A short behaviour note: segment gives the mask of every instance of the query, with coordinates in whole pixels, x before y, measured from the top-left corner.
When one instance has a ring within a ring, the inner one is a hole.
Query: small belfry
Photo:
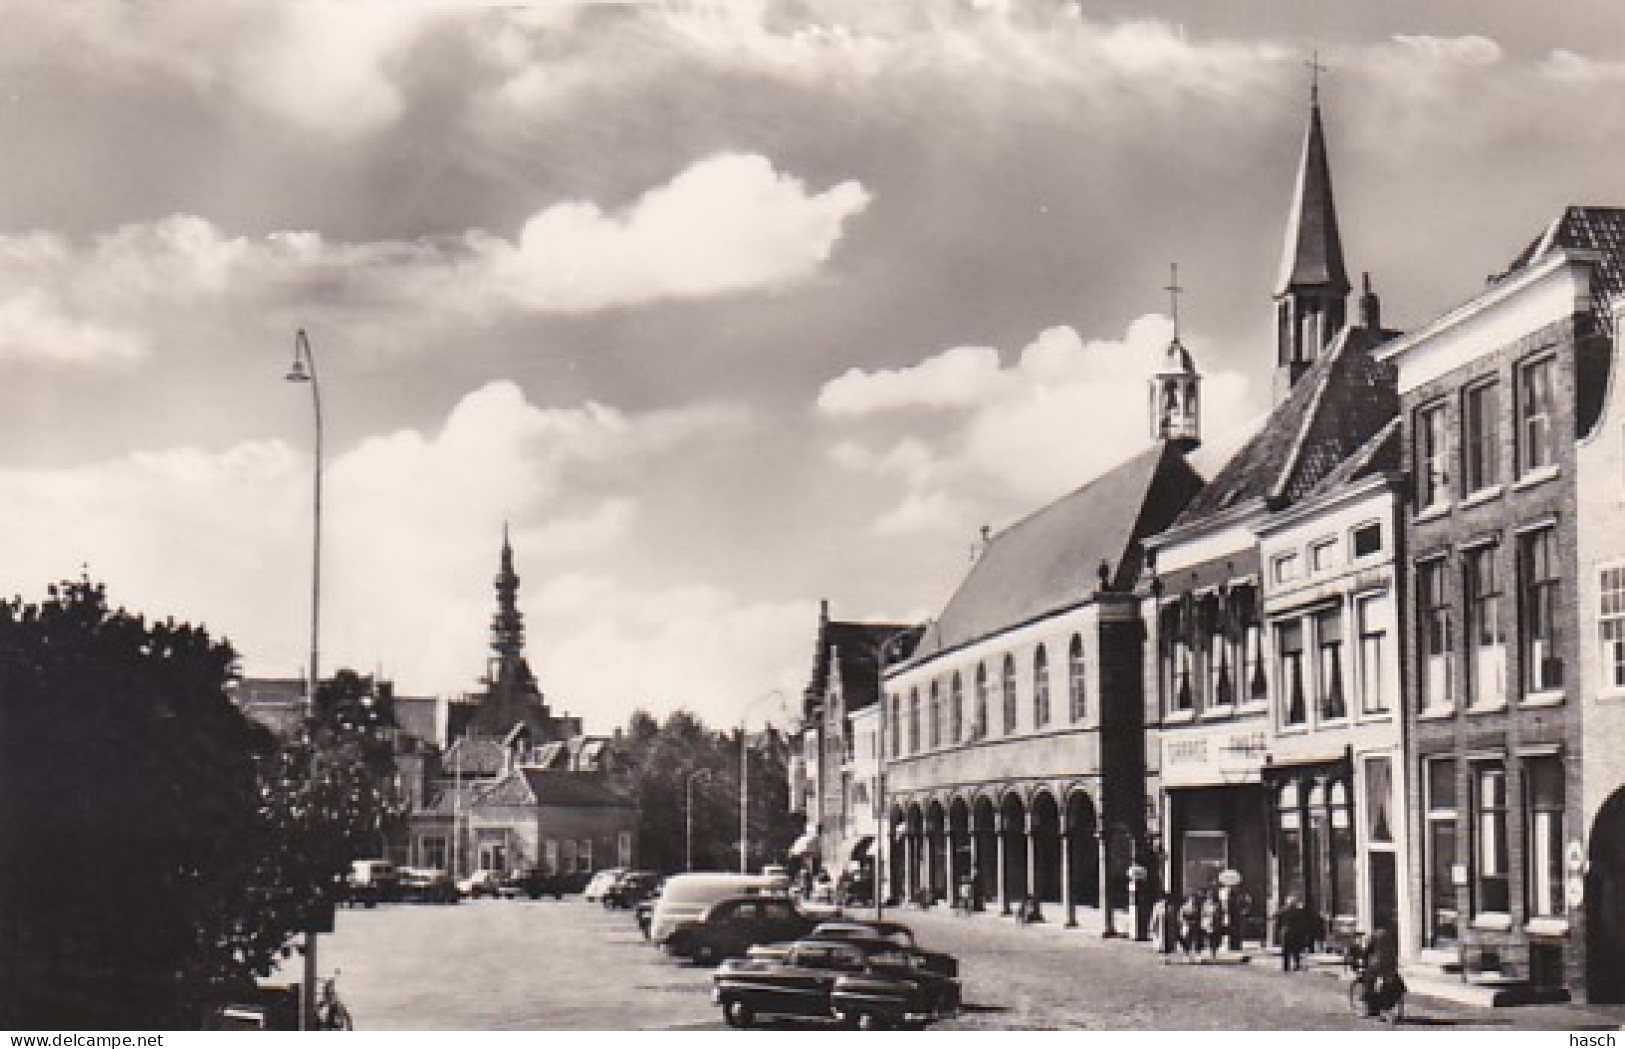
[[[1171,442],[1183,452],[1190,452],[1200,444],[1199,388],[1201,379],[1191,355],[1181,341],[1179,331],[1179,296],[1183,289],[1179,286],[1176,263],[1171,265],[1171,282],[1165,289],[1170,293],[1173,334],[1160,367],[1151,379],[1150,402],[1152,435],[1155,440]]]
[[[1346,272],[1319,103],[1319,75],[1327,69],[1318,62],[1318,54],[1307,64],[1311,70],[1310,117],[1286,230],[1280,272],[1274,295],[1276,306],[1277,360],[1274,402],[1283,402],[1299,379],[1343,329],[1351,286]]]

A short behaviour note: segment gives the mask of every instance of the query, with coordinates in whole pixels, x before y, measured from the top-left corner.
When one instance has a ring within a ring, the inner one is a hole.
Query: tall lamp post
[[[711,773],[709,769],[699,769],[688,773],[686,778],[685,793],[685,870],[693,871],[693,786],[696,780],[709,780]]]
[[[301,328],[296,334],[293,363],[285,379],[290,382],[308,383],[311,389],[314,414],[313,522],[311,616],[309,667],[306,716],[314,716],[319,676],[319,650],[322,476],[323,465],[322,438],[323,433],[321,405],[315,360],[305,331]],[[315,999],[317,972],[317,933],[308,926],[305,933],[300,1016],[302,1030],[313,1030],[316,1024]]]
[[[774,689],[749,703],[742,714],[740,725],[740,873],[749,873],[748,844],[748,716],[752,710],[766,700],[776,697],[783,703],[785,697],[780,689]]]
[[[888,726],[888,707],[885,680],[890,654],[897,641],[921,630],[912,626],[890,633],[880,643],[877,654],[877,702],[879,706],[878,760],[879,768],[876,801],[881,807],[880,829],[884,832],[885,842],[877,842],[873,890],[877,921],[884,918],[885,862],[890,850],[891,827],[885,791],[888,730],[897,731],[897,726]]]

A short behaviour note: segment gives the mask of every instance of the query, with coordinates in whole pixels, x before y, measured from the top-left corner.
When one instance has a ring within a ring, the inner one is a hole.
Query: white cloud
[[[20,290],[0,300],[0,360],[39,362],[54,365],[91,366],[129,366],[147,355],[148,348],[145,336],[140,333],[69,316],[49,292],[40,289]]]
[[[1148,383],[1171,338],[1171,321],[1156,314],[1134,320],[1122,338],[1084,342],[1071,327],[1049,328],[1023,349],[1015,365],[989,370],[991,350],[947,351],[912,368],[871,374],[850,372],[826,384],[818,401],[822,412],[845,426],[869,425],[880,432],[866,439],[848,435],[832,448],[834,461],[852,471],[902,479],[901,501],[877,519],[875,532],[892,536],[911,531],[949,537],[970,535],[978,525],[1023,514],[1081,484],[1149,443]],[[1239,374],[1211,371],[1204,375],[1207,434],[1223,433],[1247,416],[1249,386]],[[965,410],[951,417],[908,415],[906,409],[939,402],[943,389],[952,390]],[[982,388],[960,387],[960,376],[943,361],[977,360]],[[1201,368],[1202,342],[1187,338]]]
[[[819,394],[818,405],[821,410],[836,414],[860,414],[909,406],[932,407],[966,407],[989,395],[991,387],[1001,381],[1000,364],[997,351],[986,347],[961,346],[950,349],[909,368],[871,372],[853,368],[842,376],[825,384]]]

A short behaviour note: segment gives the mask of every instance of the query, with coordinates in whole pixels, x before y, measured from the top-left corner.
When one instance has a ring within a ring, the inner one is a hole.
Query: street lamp
[[[774,689],[751,701],[742,712],[740,726],[740,873],[749,873],[748,844],[748,717],[751,710],[766,700],[776,697],[783,703],[785,697],[780,689]]]
[[[306,717],[314,716],[316,695],[319,679],[319,651],[322,473],[322,415],[316,366],[309,341],[304,330],[300,329],[296,336],[293,363],[285,378],[290,382],[310,384],[314,414],[314,432],[312,582],[310,646]],[[301,997],[301,1029],[314,1030],[316,1025],[315,1004],[317,969],[317,933],[307,928],[305,936]]]
[[[693,805],[693,786],[696,779],[709,780],[711,773],[709,769],[699,769],[688,773],[686,778],[685,791],[685,870],[693,871],[693,829],[692,825]]]

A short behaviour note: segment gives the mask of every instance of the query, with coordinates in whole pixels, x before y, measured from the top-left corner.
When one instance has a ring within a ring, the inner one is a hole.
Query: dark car
[[[697,922],[684,928],[666,943],[668,953],[692,958],[696,963],[707,964],[735,957],[743,957],[753,945],[799,939],[811,932],[819,923],[820,919],[805,915],[789,898],[752,895],[727,897],[711,905]]]
[[[651,895],[662,878],[659,874],[649,871],[630,871],[622,874],[603,894],[602,903],[607,908],[633,909],[637,904]]]
[[[945,952],[927,950],[919,945],[911,928],[903,923],[888,921],[843,918],[837,921],[825,921],[816,926],[805,938],[817,940],[870,941],[886,942],[918,956],[925,969],[945,977],[956,978],[959,974],[958,958]],[[771,943],[753,946],[748,950],[747,957],[765,959],[782,958],[791,945],[786,943]]]
[[[447,872],[436,869],[428,868],[400,867],[397,893],[401,900],[409,902],[444,904],[458,902],[460,898],[459,888]]]
[[[919,955],[881,940],[802,940],[790,945],[781,959],[750,958],[725,962],[713,977],[713,996],[729,1026],[746,1027],[763,1015],[837,1019],[848,1026],[866,1028],[893,1026],[915,1027],[956,1013],[960,1004],[959,981],[926,970]]]
[[[566,890],[566,882],[564,876],[552,873],[540,868],[532,868],[512,874],[506,882],[515,896],[522,894],[533,900],[540,899],[545,896],[551,896],[556,900],[561,900]]]

